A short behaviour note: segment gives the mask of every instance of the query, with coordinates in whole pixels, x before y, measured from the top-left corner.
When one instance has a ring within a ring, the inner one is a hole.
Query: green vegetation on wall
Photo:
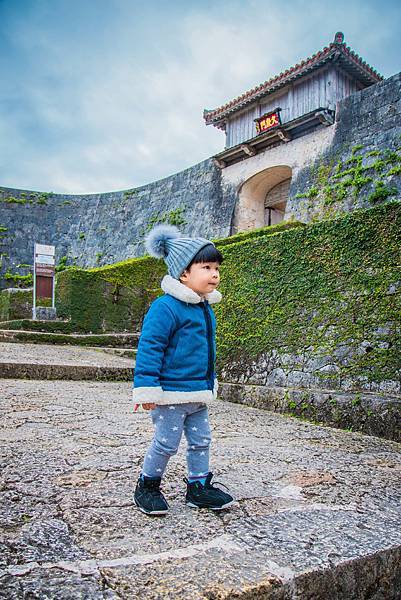
[[[48,201],[54,194],[51,192],[20,192],[18,196],[19,197],[7,195],[8,194],[7,190],[0,189],[0,201],[9,204],[32,204],[47,205]]]
[[[304,223],[293,220],[288,220],[277,224],[247,231],[241,232],[223,239],[216,239],[212,241],[219,247],[219,249],[229,244],[231,244],[246,240],[254,239],[260,236],[272,235],[296,227],[301,227],[305,225]]]
[[[103,267],[86,270],[75,268],[69,268],[57,274],[56,301],[58,317],[69,318],[77,331],[97,332],[120,331],[135,331],[139,329],[144,315],[151,301],[161,293],[160,287],[160,281],[166,270],[164,263],[153,258],[145,257],[129,260]]]
[[[7,287],[19,288],[21,289],[30,288],[33,284],[33,276],[32,272],[33,268],[30,264],[21,263],[16,265],[16,268],[24,271],[29,273],[22,274],[19,272],[14,272],[14,273],[8,270],[0,277],[6,282]],[[0,267],[2,264],[2,255],[0,255]]]
[[[8,271],[4,274],[3,279],[8,283],[20,288],[26,288],[32,286],[33,282],[33,277],[32,273],[25,275],[21,275],[18,273],[12,273]]]
[[[277,226],[243,234],[219,241],[225,259],[221,268],[223,302],[215,307],[218,324],[218,369],[225,372],[226,381],[245,381],[253,376],[259,360],[281,355],[298,355],[309,366],[314,359],[329,356],[333,369],[315,371],[323,386],[335,387],[345,380],[367,382],[398,381],[400,376],[401,332],[401,202],[391,201],[369,209],[357,209],[334,220],[327,220],[308,225],[295,224],[280,231]],[[86,271],[74,268],[58,273],[57,304],[59,316],[69,318],[79,330],[96,332],[107,331],[138,331],[149,304],[161,291],[159,286],[166,269],[164,261],[144,257]],[[289,373],[295,366],[288,364]]]
[[[156,225],[164,223],[172,225],[179,227],[186,224],[186,221],[184,217],[185,207],[178,207],[174,209],[169,211],[160,212],[155,212],[149,219],[147,224],[139,233],[140,236],[144,236]]]
[[[372,206],[398,195],[397,187],[393,183],[394,178],[401,174],[401,145],[394,150],[390,148],[368,150],[361,143],[352,147],[347,158],[341,160],[337,157],[323,158],[315,163],[310,170],[310,179],[311,185],[305,190],[296,194],[295,198],[302,199],[301,210],[309,212],[309,217],[304,219],[313,222],[327,218],[332,219],[346,212],[345,203],[360,199]]]
[[[9,295],[2,292],[0,292],[0,321],[4,321],[9,319],[9,305],[10,307]]]
[[[7,290],[9,289],[0,291],[0,321],[6,321],[16,319],[31,318],[32,314],[32,290]]]
[[[317,371],[316,375],[329,384],[335,386],[345,379],[368,382],[400,379],[401,335],[401,203],[392,201],[370,209],[358,209],[340,218],[289,230],[273,236],[264,236],[225,247],[221,288],[224,301],[215,308],[218,321],[218,370],[224,370],[227,381],[245,381],[257,373],[257,362],[263,359],[273,361],[276,355],[301,355],[304,366],[317,357],[330,356],[335,372]],[[348,357],[342,356],[341,350],[346,348]],[[288,365],[288,372],[295,368]]]

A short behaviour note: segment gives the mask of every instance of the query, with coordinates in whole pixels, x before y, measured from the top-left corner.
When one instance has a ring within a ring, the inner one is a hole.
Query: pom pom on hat
[[[145,247],[150,255],[156,258],[165,258],[168,254],[169,250],[167,244],[171,240],[179,238],[181,234],[176,226],[167,224],[161,224],[154,227],[146,237],[145,240]]]
[[[182,273],[187,267],[200,249],[207,245],[214,243],[204,238],[199,238],[181,237],[180,232],[176,226],[168,224],[159,224],[153,228],[145,238],[145,248],[150,255],[156,258],[163,258],[167,265],[169,274],[178,280]]]

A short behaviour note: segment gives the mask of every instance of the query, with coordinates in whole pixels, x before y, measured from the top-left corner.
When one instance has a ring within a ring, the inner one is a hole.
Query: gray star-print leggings
[[[209,471],[209,449],[211,438],[207,405],[203,403],[192,403],[165,405],[159,405],[151,411],[152,420],[155,428],[153,441],[145,456],[142,472],[146,477],[162,477],[171,456],[177,453],[183,431],[187,440],[187,463],[189,476],[206,476]]]

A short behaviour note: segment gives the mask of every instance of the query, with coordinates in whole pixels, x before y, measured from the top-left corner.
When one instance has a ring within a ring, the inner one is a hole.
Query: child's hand
[[[144,410],[152,410],[156,408],[156,404],[154,403],[143,403],[142,406]]]

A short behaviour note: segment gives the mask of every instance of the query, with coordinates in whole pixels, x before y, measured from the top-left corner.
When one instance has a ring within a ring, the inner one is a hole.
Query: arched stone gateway
[[[280,222],[285,218],[287,201],[292,175],[292,169],[288,166],[282,165],[267,168],[253,176],[243,183],[238,192],[238,201],[235,208],[231,228],[231,234],[261,227],[268,225],[273,225]]]

